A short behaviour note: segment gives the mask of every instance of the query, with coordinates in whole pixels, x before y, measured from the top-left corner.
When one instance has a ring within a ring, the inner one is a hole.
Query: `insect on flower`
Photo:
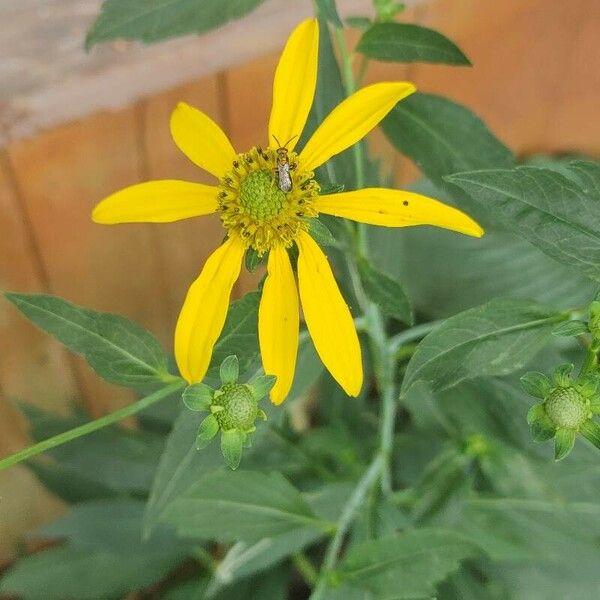
[[[276,70],[273,88],[273,104],[268,125],[268,148],[255,146],[244,152],[237,152],[220,127],[204,113],[182,102],[171,115],[171,131],[177,145],[196,164],[216,177],[215,186],[167,179],[134,185],[108,196],[94,209],[93,218],[97,223],[168,222],[217,212],[227,233],[226,240],[206,261],[199,276],[191,286],[182,307],[175,333],[175,356],[182,376],[190,383],[200,383],[207,373],[215,346],[223,328],[233,287],[238,277],[245,252],[251,249],[261,256],[268,253],[267,276],[262,290],[258,318],[258,335],[264,372],[278,378],[269,395],[276,405],[283,401],[292,387],[295,372],[299,338],[300,302],[307,327],[321,360],[348,395],[358,396],[363,382],[361,348],[352,315],[338,287],[328,259],[310,233],[310,219],[326,214],[378,226],[399,227],[430,224],[478,237],[484,233],[478,224],[459,210],[422,195],[394,189],[373,188],[323,195],[314,170],[362,139],[401,101],[416,90],[410,82],[380,82],[361,88],[340,103],[317,127],[299,153],[294,150],[304,129],[315,94],[317,76],[319,24],[311,18],[299,24],[289,37]],[[297,250],[297,270],[293,270],[288,251]]]
[[[278,185],[280,190],[286,193],[291,192],[293,184],[290,171],[296,168],[296,163],[290,163],[289,154],[287,146],[292,141],[298,136],[295,135],[282,145],[279,141],[276,136],[272,135],[278,145],[276,149],[277,157],[277,163],[276,172],[278,180]]]

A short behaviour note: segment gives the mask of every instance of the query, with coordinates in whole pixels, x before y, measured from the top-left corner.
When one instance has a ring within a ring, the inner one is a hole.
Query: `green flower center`
[[[213,402],[214,405],[222,406],[224,410],[214,413],[222,430],[227,431],[233,429],[237,429],[245,431],[253,427],[258,414],[258,403],[247,386],[240,384],[233,383],[224,385],[221,393]]]
[[[239,202],[246,210],[248,214],[258,222],[264,222],[280,214],[287,204],[286,194],[279,187],[274,174],[264,171],[256,171],[249,174],[240,184],[240,191]]]
[[[556,426],[571,429],[577,429],[588,417],[587,401],[573,388],[557,388],[551,392],[545,401],[545,407],[546,413]]]
[[[313,203],[321,190],[312,171],[303,171],[294,152],[289,153],[291,189],[287,194],[280,189],[277,172],[278,162],[276,149],[254,147],[249,152],[239,154],[232,163],[232,168],[221,179],[219,187],[218,198],[221,220],[230,235],[239,235],[248,247],[252,248],[261,256],[277,244],[289,249],[293,244],[300,231],[308,231],[308,219],[318,216]]]

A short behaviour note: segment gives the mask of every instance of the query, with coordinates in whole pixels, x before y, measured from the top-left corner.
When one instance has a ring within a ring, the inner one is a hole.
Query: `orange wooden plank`
[[[17,310],[4,299],[0,299],[0,387],[7,397],[37,404],[47,409],[66,408],[66,403],[76,394],[76,387],[66,354],[61,346],[28,322]],[[46,292],[45,278],[27,220],[19,201],[6,155],[0,155],[0,291]],[[0,421],[14,422],[9,416],[10,410],[0,403]],[[0,435],[0,455],[7,439]]]
[[[539,0],[506,0],[498,3],[480,2],[476,0],[437,0],[429,6],[424,24],[442,31],[459,44],[475,65],[471,68],[419,65],[416,80],[421,89],[446,95],[469,106],[484,118],[495,132],[513,148],[520,152],[580,149],[596,152],[600,151],[600,125],[596,116],[600,78],[600,56],[597,51],[597,40],[600,36],[600,10],[597,0],[574,0],[568,3]]]
[[[157,330],[165,321],[167,313],[164,294],[157,282],[161,279],[147,225],[102,226],[91,223],[90,210],[105,195],[140,180],[140,151],[134,109],[129,109],[118,113],[103,114],[47,132],[36,138],[19,142],[9,148],[9,154],[40,255],[52,292],[84,306],[116,312],[134,319],[152,330]],[[77,368],[91,412],[98,414],[131,398],[131,392],[105,383],[78,360]]]

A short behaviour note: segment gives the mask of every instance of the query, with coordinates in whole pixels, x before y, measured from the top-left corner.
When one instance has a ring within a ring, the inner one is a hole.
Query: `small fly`
[[[293,185],[290,172],[295,166],[290,165],[289,156],[287,146],[296,136],[291,137],[283,146],[275,136],[273,136],[278,145],[277,151],[277,166],[275,170],[278,178],[278,186],[280,190],[286,193],[291,192]]]

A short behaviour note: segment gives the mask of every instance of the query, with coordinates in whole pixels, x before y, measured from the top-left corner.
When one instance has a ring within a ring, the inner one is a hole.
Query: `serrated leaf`
[[[435,595],[435,586],[450,574],[458,569],[461,561],[478,554],[478,549],[471,541],[460,534],[447,531],[423,528],[355,545],[350,550],[335,574],[348,587],[357,588],[369,591],[378,599],[395,598],[403,599],[429,597]]]
[[[54,336],[72,351],[83,356],[98,375],[110,382],[121,385],[136,387],[155,384],[168,378],[168,360],[161,346],[151,334],[134,323],[118,315],[94,311],[77,306],[57,297],[48,295],[5,293],[6,298],[11,302],[29,319],[40,328]]]
[[[418,381],[429,383],[434,391],[448,389],[462,381],[481,376],[505,375],[521,368],[551,339],[551,330],[562,318],[552,309],[526,301],[503,299],[497,299],[476,308],[470,309],[448,319],[428,335],[419,345],[408,365],[401,390],[404,395]]]
[[[192,33],[203,33],[245,15],[260,5],[265,0],[204,0],[200,2],[193,0],[105,0],[102,5],[100,14],[88,32],[86,39],[86,49],[98,43],[118,39],[127,39],[140,40],[147,43]]]
[[[207,475],[174,501],[166,511],[165,520],[175,527],[181,536],[230,541],[238,540],[252,543],[266,537],[310,526],[318,530],[323,524],[315,515],[300,493],[284,478],[276,472],[270,475],[250,471],[224,472],[220,471]]]
[[[583,163],[584,166],[591,165],[585,179],[578,178],[581,166],[576,168],[571,179],[554,170],[528,167],[461,173],[447,177],[447,180],[460,187],[481,207],[497,216],[506,227],[517,233],[551,257],[563,263],[576,268],[595,281],[600,281],[600,193],[596,193],[595,189],[589,179],[597,177],[600,188],[600,167],[594,170],[592,163]]]
[[[375,24],[365,31],[357,46],[357,51],[374,60],[397,62],[416,62],[441,63],[453,65],[471,65],[470,61],[455,44],[441,33],[419,25],[393,22]]]
[[[576,270],[557,262],[519,236],[506,232],[487,231],[483,238],[475,239],[438,229],[422,227],[397,229],[373,228],[369,231],[370,248],[376,264],[393,277],[402,281],[415,310],[433,319],[450,316],[468,308],[482,304],[498,296],[526,299],[561,308],[586,305],[596,292],[596,285]],[[451,196],[425,180],[411,189],[452,204]]]
[[[404,291],[402,285],[391,277],[379,271],[372,265],[368,261],[363,259],[359,263],[360,276],[366,293],[370,300],[377,304],[386,315],[397,319],[408,325],[412,325],[414,321],[414,317],[409,300]]]
[[[509,149],[493,135],[484,122],[467,108],[444,97],[421,93],[415,93],[398,104],[382,122],[383,131],[394,146],[402,153],[409,157],[426,176],[435,184],[441,187],[447,186],[443,179],[444,176],[463,171],[498,167],[505,168],[514,165],[514,158]],[[477,205],[460,196],[461,206],[469,210]]]

